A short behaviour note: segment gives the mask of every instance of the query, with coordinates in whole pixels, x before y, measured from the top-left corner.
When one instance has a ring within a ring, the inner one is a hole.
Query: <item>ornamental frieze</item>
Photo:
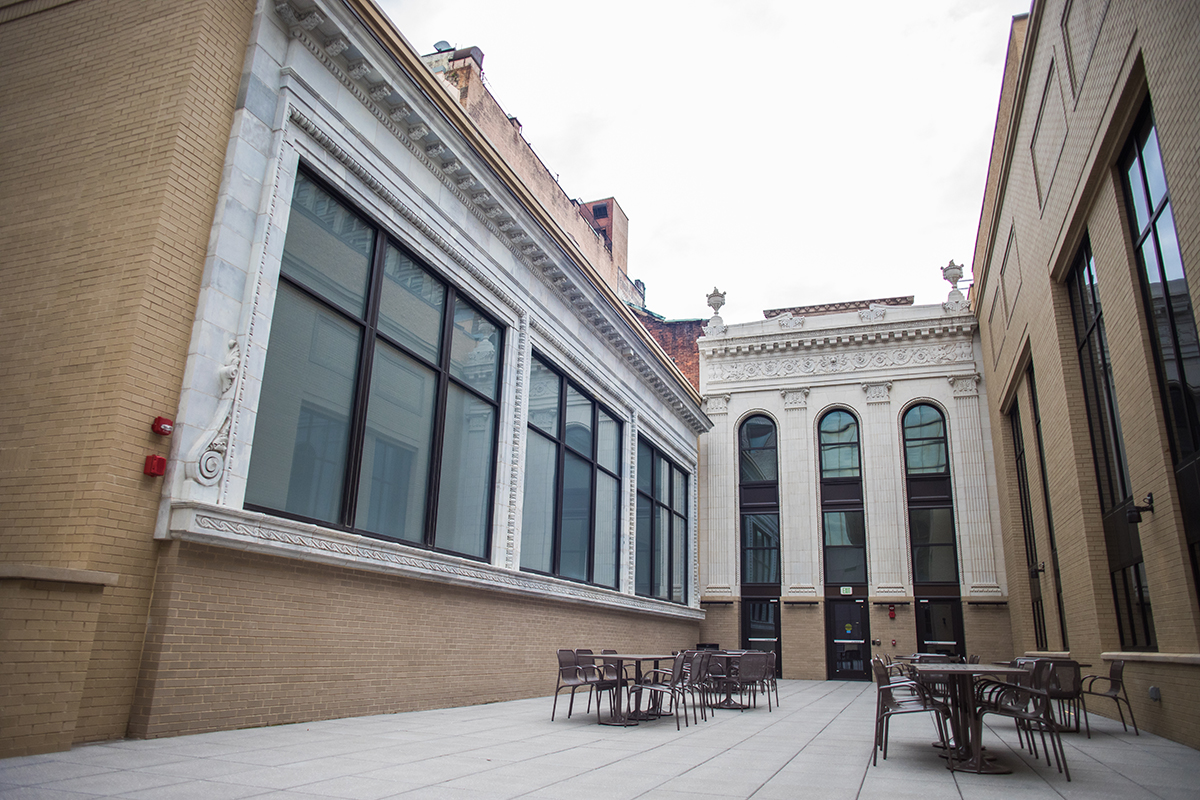
[[[725,364],[713,364],[711,382],[725,382],[786,377],[801,375],[812,376],[917,365],[940,365],[960,362],[969,363],[975,359],[970,341],[951,344],[923,347],[909,347],[841,354],[790,357],[751,361],[744,358]]]

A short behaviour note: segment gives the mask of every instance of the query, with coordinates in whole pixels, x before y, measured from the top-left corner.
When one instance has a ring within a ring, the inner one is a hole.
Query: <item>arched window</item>
[[[775,424],[766,416],[756,415],[746,420],[740,428],[739,437],[740,469],[740,501],[742,544],[742,584],[774,586],[776,596],[780,578],[780,540],[778,478],[777,433]]]
[[[945,422],[941,412],[930,404],[918,404],[909,409],[903,416],[903,430],[910,530],[913,564],[913,579],[915,584],[958,584],[958,577],[953,508]]]
[[[830,585],[866,584],[867,580],[865,544],[865,525],[859,441],[859,423],[853,415],[843,410],[834,410],[823,416],[818,424],[822,520],[823,527],[826,583]]]

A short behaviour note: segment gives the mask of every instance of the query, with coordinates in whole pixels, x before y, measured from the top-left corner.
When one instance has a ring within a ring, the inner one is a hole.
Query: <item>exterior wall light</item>
[[[1153,494],[1149,492],[1143,500],[1144,505],[1134,505],[1126,510],[1126,519],[1129,524],[1139,524],[1142,520],[1141,512],[1154,512]]]

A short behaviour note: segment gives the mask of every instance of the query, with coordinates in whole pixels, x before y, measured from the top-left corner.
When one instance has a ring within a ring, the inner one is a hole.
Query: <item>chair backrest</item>
[[[968,663],[971,664],[980,664],[980,656],[977,654],[973,654],[969,656]]]
[[[673,663],[671,685],[674,686],[679,684],[683,677],[684,673],[684,664],[687,660],[688,656],[686,652],[679,652],[675,657]]]
[[[618,673],[618,664],[616,659],[605,658],[603,661],[603,678],[606,680],[617,680],[619,676]],[[618,651],[611,649],[602,649],[601,655],[616,654]]]
[[[573,668],[577,666],[577,657],[575,651],[568,649],[558,649],[557,654],[558,662],[560,670],[567,668]]]
[[[1123,671],[1125,664],[1123,660],[1117,660],[1110,663],[1110,680],[1114,686],[1119,685],[1123,685]]]
[[[744,683],[755,683],[765,678],[768,661],[768,654],[764,652],[751,651],[743,655],[740,660],[739,673],[739,680]]]
[[[1076,698],[1081,690],[1081,671],[1078,662],[1071,660],[1057,660],[1052,662],[1053,671],[1051,675],[1050,690],[1052,697],[1064,699]]]

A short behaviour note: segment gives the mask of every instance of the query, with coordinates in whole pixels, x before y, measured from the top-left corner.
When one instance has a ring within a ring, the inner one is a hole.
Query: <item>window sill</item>
[[[503,569],[485,563],[254,512],[198,503],[173,503],[167,535],[169,539],[257,553],[458,586],[464,588],[508,593],[697,621],[705,617],[702,610],[534,574]]]
[[[1138,662],[1176,664],[1191,666],[1200,666],[1200,654],[1188,653],[1171,653],[1132,651],[1120,651],[1118,652],[1106,652],[1101,654],[1101,659],[1105,661],[1121,660],[1127,662]]]

